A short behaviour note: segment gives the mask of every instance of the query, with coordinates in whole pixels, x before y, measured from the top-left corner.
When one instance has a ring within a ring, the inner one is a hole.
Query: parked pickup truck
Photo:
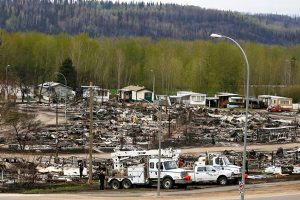
[[[190,171],[189,174],[191,177],[191,181],[194,183],[203,183],[212,182],[217,183],[221,185],[225,185],[228,184],[229,181],[237,179],[236,178],[231,170],[219,170],[214,167],[210,165],[197,165],[197,163],[194,167],[193,171]]]
[[[237,182],[242,178],[241,169],[241,167],[230,163],[228,158],[224,155],[210,155],[206,156],[201,156],[198,158],[198,162],[195,163],[195,165],[200,166],[205,166],[209,165],[215,167],[213,168],[219,171],[220,170],[230,171],[232,173],[231,178]]]

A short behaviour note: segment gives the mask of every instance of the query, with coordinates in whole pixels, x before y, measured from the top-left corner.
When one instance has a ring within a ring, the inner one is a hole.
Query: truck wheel
[[[115,180],[112,180],[110,184],[112,189],[120,189],[120,182],[118,180],[114,179]]]
[[[235,178],[233,181],[234,184],[238,184],[240,183],[238,182],[242,180],[239,178]]]
[[[146,181],[146,185],[150,185],[148,186],[153,185],[153,182],[149,177]]]
[[[218,183],[221,185],[226,185],[228,181],[226,177],[224,176],[220,176],[218,179]]]
[[[172,189],[173,187],[173,180],[170,178],[165,178],[162,183],[164,189]]]
[[[122,181],[122,185],[124,189],[130,189],[132,186],[132,184],[130,180],[129,179],[125,179]]]

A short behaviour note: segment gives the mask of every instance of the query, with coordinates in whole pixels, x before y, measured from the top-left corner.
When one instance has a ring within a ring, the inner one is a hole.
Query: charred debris
[[[110,152],[117,150],[126,150],[149,149],[157,148],[158,139],[157,135],[158,131],[162,131],[162,148],[169,148],[219,146],[224,147],[224,151],[219,153],[227,155],[232,163],[237,164],[241,162],[241,153],[229,149],[234,146],[239,146],[243,141],[243,129],[245,117],[243,110],[211,109],[200,107],[188,107],[180,105],[158,107],[149,103],[141,102],[127,103],[107,102],[94,105],[93,110],[93,149],[94,153]],[[11,131],[8,127],[0,134],[1,150],[6,153],[0,156],[0,167],[2,174],[1,182],[4,184],[21,183],[29,184],[51,182],[80,181],[79,162],[84,166],[83,177],[87,177],[87,171],[86,167],[87,157],[88,148],[89,126],[90,122],[89,115],[88,102],[82,101],[68,105],[68,123],[57,125],[45,125],[37,132],[33,132],[28,135],[30,139],[23,152],[25,156],[17,156],[8,153],[21,153],[15,138],[10,136]],[[265,111],[253,110],[249,112],[248,142],[253,144],[266,143],[278,143],[297,142],[299,138],[299,126],[296,113],[283,113],[283,118],[275,118]],[[253,171],[262,171],[270,166],[292,166],[299,163],[299,149],[296,147],[291,149],[280,149],[276,152],[268,152],[256,151],[249,149],[247,156],[249,163],[249,168]],[[55,107],[51,107],[47,104],[31,104],[24,106],[20,106],[19,109],[34,113],[45,112],[55,112]],[[96,177],[98,170],[111,165],[110,159],[101,159],[94,155],[93,162],[93,173]],[[185,155],[185,166],[194,162],[201,152],[197,155]],[[63,114],[63,107],[60,107],[58,113]]]

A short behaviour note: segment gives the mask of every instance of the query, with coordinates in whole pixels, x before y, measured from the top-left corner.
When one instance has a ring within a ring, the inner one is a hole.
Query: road
[[[250,198],[248,199],[255,200],[299,200],[300,196],[300,194],[283,194],[285,195],[274,196],[264,197],[266,196],[258,197]]]
[[[221,187],[189,190],[177,189],[167,191],[162,189],[161,197],[156,197],[156,189],[146,191],[133,189],[131,190],[122,190],[114,191],[110,190],[104,191],[73,193],[45,194],[0,194],[0,200],[69,200],[67,199],[76,200],[124,200],[151,200],[155,199],[172,200],[209,200],[231,200],[240,199],[239,195],[238,186],[228,186],[224,187]],[[296,200],[300,199],[300,181],[291,181],[289,182],[265,183],[261,184],[247,185],[245,199],[258,200]]]
[[[236,146],[222,146],[202,147],[198,147],[182,148],[181,151],[184,154],[192,154],[199,155],[200,153],[211,152],[222,152],[225,150],[231,150],[239,152],[243,151],[242,150],[243,146],[239,145],[234,145]],[[266,151],[277,151],[278,148],[281,147],[284,149],[300,148],[300,143],[298,142],[294,142],[296,143],[288,143],[280,144],[282,143],[274,144],[252,144],[247,146],[247,150]],[[8,153],[2,152],[0,157],[22,157],[28,159],[37,157],[40,154],[36,153],[34,154],[26,153]],[[111,154],[109,153],[93,153],[93,157],[98,158],[103,158],[107,159],[111,158]],[[77,158],[78,157],[85,157],[89,154],[88,153],[84,154],[85,153],[76,153]],[[62,157],[69,157],[75,154],[64,154],[60,153],[59,156]],[[48,154],[46,153],[41,153],[40,155],[46,156]],[[49,153],[48,155],[54,155],[50,153]]]
[[[105,197],[101,197],[101,195],[92,197],[90,195],[84,196],[86,195],[73,195],[57,194],[53,195],[45,194],[47,195],[42,194],[36,195],[22,195],[12,194],[8,194],[4,196],[2,195],[0,196],[0,200],[70,200],[68,199],[77,200],[107,200],[116,200],[116,198]],[[299,200],[300,196],[300,193],[296,194],[291,194],[275,195],[265,196],[267,195],[246,197],[245,199],[258,200]],[[212,199],[219,200],[231,200],[240,199],[239,195],[234,197],[222,198],[217,198],[213,197],[209,198],[195,197],[191,198],[179,197],[173,197],[170,199],[175,200],[180,200],[184,199],[193,200],[214,200]],[[117,199],[128,200],[140,199],[146,200],[150,198],[148,197],[141,197],[137,198],[125,197],[120,197]],[[153,197],[151,199],[162,199],[166,200],[171,198],[159,197]]]

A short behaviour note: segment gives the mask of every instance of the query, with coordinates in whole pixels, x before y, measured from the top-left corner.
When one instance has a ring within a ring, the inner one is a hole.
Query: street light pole
[[[65,122],[67,125],[67,89],[66,87],[65,94]],[[65,82],[65,86],[67,87],[67,80],[65,76],[61,73],[59,72],[54,72],[59,75],[60,75],[64,78]]]
[[[93,143],[93,92],[94,94],[93,88],[93,84],[94,83],[90,82],[89,90],[90,98],[90,106],[89,111],[90,117],[89,134],[89,167],[88,171],[89,173],[88,184],[92,184],[92,168],[93,170],[92,161]]]
[[[158,113],[158,122],[161,127],[160,127],[158,135],[158,167],[157,165],[158,169],[157,184],[157,196],[160,196],[160,184],[161,170],[160,165],[161,167],[161,135],[162,129],[161,116],[162,114],[160,110],[155,107],[153,103],[151,104],[154,106],[152,106]],[[145,99],[141,99],[139,100],[143,100],[149,103],[150,104],[152,103]]]
[[[240,193],[241,197],[241,200],[244,200],[245,186],[245,176],[246,158],[246,154],[247,136],[248,116],[249,98],[249,82],[250,76],[249,63],[246,54],[243,49],[238,42],[231,38],[227,36],[220,35],[218,34],[212,33],[210,36],[210,37],[215,38],[223,38],[227,39],[231,41],[236,45],[238,46],[242,53],[246,63],[247,72],[246,85],[246,101],[245,118],[244,137],[243,156],[242,175],[242,189]]]

